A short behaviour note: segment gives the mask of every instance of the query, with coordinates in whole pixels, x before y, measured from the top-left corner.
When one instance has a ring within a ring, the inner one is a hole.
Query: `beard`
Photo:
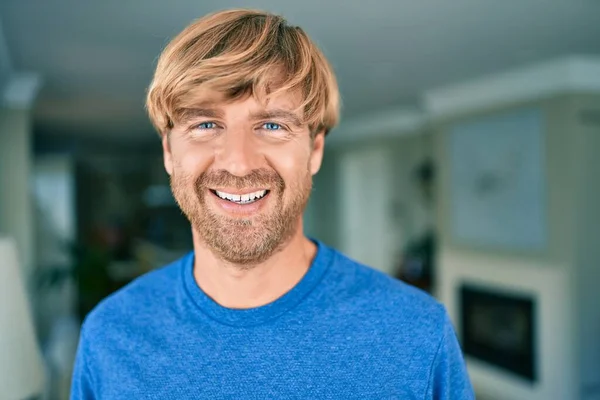
[[[195,178],[180,171],[174,171],[170,179],[171,186],[175,199],[193,227],[213,253],[226,262],[245,268],[249,268],[266,260],[284,246],[292,237],[297,230],[300,219],[308,201],[312,187],[312,176],[307,167],[304,174],[297,179],[294,185],[288,186],[280,175],[273,170],[261,169],[254,170],[246,176],[240,177],[231,174],[225,170],[207,171]],[[265,200],[269,202],[257,215],[249,218],[230,217],[211,209],[207,201],[207,196],[213,196],[208,189],[228,186],[240,190],[247,188],[269,188],[270,192]],[[284,194],[288,195],[286,200]]]

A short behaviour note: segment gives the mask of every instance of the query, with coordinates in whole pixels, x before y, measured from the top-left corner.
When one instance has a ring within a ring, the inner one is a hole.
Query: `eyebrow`
[[[271,110],[266,110],[257,112],[251,114],[251,118],[260,120],[277,119],[282,119],[287,121],[300,128],[304,124],[301,118],[293,112],[285,109],[273,109]],[[198,118],[216,118],[223,119],[225,115],[222,111],[212,108],[204,108],[201,107],[197,108],[193,108],[185,109],[181,114],[180,120],[183,124]]]
[[[181,121],[185,123],[197,118],[220,118],[220,119],[224,118],[224,113],[219,110],[208,108],[191,108],[184,110],[181,114]]]
[[[253,119],[265,120],[270,119],[283,119],[299,127],[303,126],[303,121],[294,113],[290,111],[282,109],[274,109],[270,110],[267,110],[255,113],[251,115]]]

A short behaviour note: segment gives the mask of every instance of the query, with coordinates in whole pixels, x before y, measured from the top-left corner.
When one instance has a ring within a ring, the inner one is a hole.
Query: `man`
[[[473,399],[473,395],[455,334],[443,307],[420,291],[351,260],[321,243],[304,237],[301,218],[311,190],[312,177],[320,169],[326,135],[338,121],[338,89],[332,69],[320,51],[300,28],[290,26],[280,17],[258,11],[236,10],[217,13],[194,22],[172,41],[162,53],[146,100],[150,118],[161,135],[165,166],[177,202],[193,228],[194,251],[182,259],[142,277],[102,302],[83,323],[72,388],[72,399],[352,399]]]

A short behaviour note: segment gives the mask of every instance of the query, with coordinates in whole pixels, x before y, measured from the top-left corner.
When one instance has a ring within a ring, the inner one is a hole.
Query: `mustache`
[[[275,189],[280,192],[285,189],[285,183],[282,177],[276,172],[272,170],[262,169],[256,169],[244,176],[237,176],[232,174],[226,170],[207,171],[202,173],[196,180],[196,187],[200,189],[209,189],[219,187],[229,187],[241,190],[250,187],[267,187],[272,190]]]

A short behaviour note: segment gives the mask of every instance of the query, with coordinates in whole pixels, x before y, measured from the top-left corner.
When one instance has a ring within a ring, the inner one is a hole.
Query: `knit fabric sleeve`
[[[444,326],[444,332],[438,345],[437,352],[431,367],[429,382],[425,397],[426,400],[470,400],[475,398],[462,353],[455,331],[449,318],[446,315]]]

